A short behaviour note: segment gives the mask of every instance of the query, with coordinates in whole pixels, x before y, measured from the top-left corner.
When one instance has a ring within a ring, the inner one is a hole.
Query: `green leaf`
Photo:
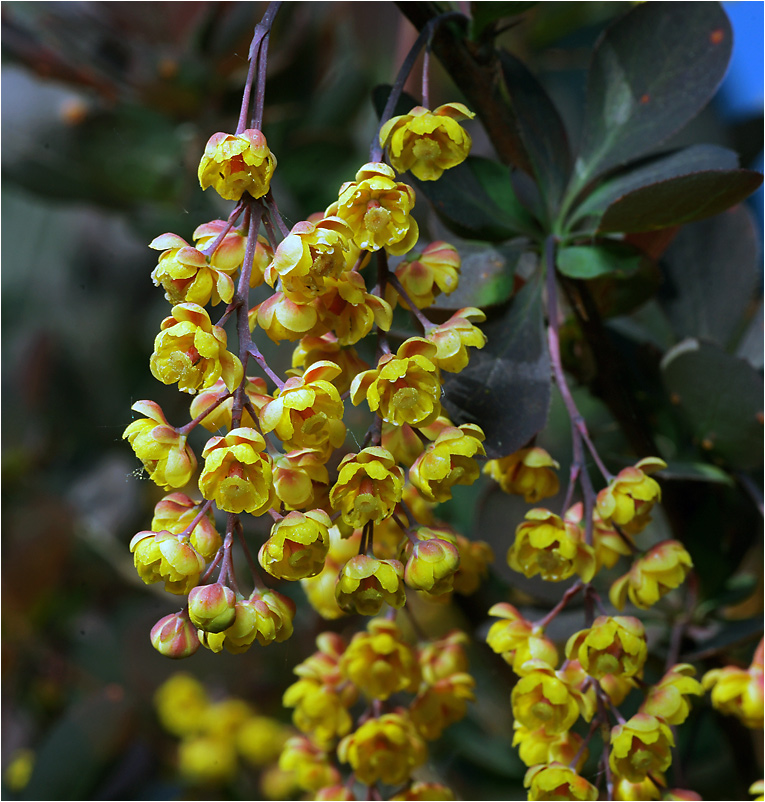
[[[557,269],[563,274],[571,278],[580,279],[589,279],[608,274],[616,274],[620,279],[637,271],[643,260],[643,256],[629,246],[619,243],[605,243],[600,245],[586,246],[571,246],[559,248],[557,259]]]
[[[489,159],[471,156],[463,163],[447,171],[436,181],[420,181],[411,177],[411,183],[429,199],[440,218],[452,231],[467,239],[478,239],[497,242],[510,239],[521,234],[534,234],[537,230],[535,221],[518,199],[513,189],[508,168]]]
[[[470,5],[471,21],[471,38],[477,39],[486,27],[502,18],[516,16],[524,12],[538,3],[534,2],[478,2],[472,1]]]
[[[708,102],[725,74],[732,47],[732,32],[728,19],[718,2],[657,2],[639,4],[607,30],[596,46],[588,77],[586,116],[580,154],[575,167],[579,185],[583,185],[597,175],[634,159],[651,150],[695,116]]]
[[[763,448],[763,379],[748,362],[732,356],[713,343],[702,343],[695,339],[686,339],[669,351],[661,362],[664,383],[670,398],[685,418],[693,433],[696,443],[714,459],[737,469],[750,469],[762,466]]]
[[[522,62],[510,53],[502,51],[499,58],[519,136],[530,161],[542,194],[547,201],[548,212],[552,215],[563,192],[571,170],[571,157],[566,130],[556,107],[540,83]]]
[[[732,487],[735,483],[729,474],[722,469],[708,463],[700,462],[684,462],[672,460],[666,462],[668,467],[661,471],[660,478],[668,480],[694,481],[724,484]]]
[[[489,339],[485,348],[472,352],[469,364],[461,373],[448,376],[444,384],[443,404],[452,420],[458,425],[468,422],[480,424],[486,434],[485,449],[489,458],[498,458],[517,451],[546,425],[550,401],[551,385],[550,365],[544,330],[541,294],[541,273],[539,269],[513,300],[509,309],[501,318],[488,322],[481,327]]]
[[[601,216],[608,207],[625,195],[638,189],[664,180],[702,171],[735,169],[739,165],[737,153],[727,149],[712,145],[695,145],[677,151],[652,158],[607,180],[586,197],[576,210],[573,216],[575,220],[590,216]]]
[[[758,173],[746,170],[713,170],[676,177],[640,188],[623,196],[606,210],[599,225],[598,232],[636,232],[651,231],[687,223],[713,216],[739,203],[762,184],[762,176]]]
[[[760,276],[758,261],[758,235],[750,212],[742,205],[708,220],[691,224],[681,229],[663,256],[662,264],[665,279],[659,300],[678,339],[696,337],[728,347],[739,334],[748,307],[755,295]]]

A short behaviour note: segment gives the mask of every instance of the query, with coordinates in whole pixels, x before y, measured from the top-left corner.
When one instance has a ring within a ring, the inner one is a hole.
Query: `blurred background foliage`
[[[158,725],[151,702],[156,687],[179,667],[159,657],[148,642],[149,627],[170,609],[164,594],[139,582],[126,544],[144,526],[161,493],[136,473],[137,462],[121,439],[134,400],[159,400],[171,421],[185,421],[185,399],[150,378],[147,356],[167,303],[148,277],[157,259],[146,244],[165,230],[188,238],[199,223],[227,215],[229,205],[199,190],[195,166],[210,133],[233,128],[238,111],[252,29],[265,3],[39,3],[7,2],[2,4],[2,214],[3,580],[2,767],[23,747],[37,756],[27,788],[3,795],[32,799],[256,798],[259,793],[250,773],[216,790],[190,788],[174,769],[175,741]],[[370,89],[391,80],[416,33],[392,3],[285,3],[272,36],[264,131],[280,162],[272,187],[289,225],[326,206],[364,161],[376,122]],[[707,242],[679,233],[643,297],[635,281],[625,290],[603,283],[603,303],[612,305],[611,329],[641,383],[656,385],[645,353],[688,335],[712,338],[762,370],[761,276],[752,269],[760,260],[762,232],[741,209],[696,225]],[[459,607],[417,610],[433,635],[459,625],[478,636],[470,654],[479,697],[469,716],[434,746],[430,769],[464,798],[521,799],[524,768],[514,754],[508,696],[511,672],[481,641],[490,604],[506,598],[505,582],[543,602],[545,589],[510,576],[503,559],[510,537],[507,521],[521,520],[526,505],[503,496],[482,481],[445,506],[455,524],[492,542],[498,558],[489,583]],[[699,480],[683,531],[699,531],[692,549],[708,606],[726,616],[705,626],[703,653],[730,646],[745,660],[753,646],[762,599],[761,519],[731,472],[705,458],[691,410],[681,421],[650,398],[640,399],[653,414],[659,439],[678,453],[678,480]],[[534,71],[553,97],[571,130],[578,130],[592,45],[605,25],[629,3],[476,4],[530,6],[498,39]],[[762,42],[746,39],[763,28],[761,3],[727,3],[738,38],[728,80],[714,102],[669,144],[716,143],[738,151],[743,167],[762,164],[762,87],[750,83],[761,74]],[[214,697],[244,697],[265,714],[287,720],[279,702],[293,666],[313,650],[313,639],[325,626],[306,605],[299,588],[287,588],[300,607],[293,640],[243,655],[200,653],[182,666],[206,683]],[[736,722],[724,721],[705,707],[680,748],[689,784],[710,798],[735,798],[761,771],[758,746]],[[625,465],[625,442],[604,406],[584,390],[576,398],[613,469]],[[513,263],[512,246],[480,246],[465,279],[476,293],[496,274],[505,297]],[[717,260],[698,297],[671,291],[683,265],[717,248]],[[549,425],[538,441],[566,465],[569,423],[555,397]],[[437,62],[432,79],[432,105],[461,98]],[[756,496],[761,484],[761,446],[739,465]],[[729,316],[706,315],[705,294],[732,299]],[[584,383],[592,376],[572,334],[570,360]],[[477,122],[473,127],[474,154],[496,156]],[[679,329],[668,333],[652,300],[660,282],[662,307]],[[445,236],[440,224],[422,208],[421,225],[435,237]],[[669,384],[699,371],[679,358]],[[731,431],[732,453],[745,454],[749,435]],[[761,217],[762,191],[751,201],[755,221]],[[734,282],[735,263],[745,265],[742,282]],[[658,520],[657,541],[669,524]],[[347,620],[332,626],[348,632]],[[566,632],[565,615],[555,623]]]

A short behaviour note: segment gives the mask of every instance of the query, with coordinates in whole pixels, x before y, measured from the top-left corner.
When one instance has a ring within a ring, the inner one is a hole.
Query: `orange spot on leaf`
[[[709,40],[711,44],[715,45],[719,44],[724,40],[725,36],[723,29],[716,29],[710,33]]]

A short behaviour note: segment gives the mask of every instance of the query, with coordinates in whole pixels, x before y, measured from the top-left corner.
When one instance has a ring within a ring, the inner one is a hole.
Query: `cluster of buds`
[[[394,788],[391,799],[453,799],[450,790],[443,785],[416,783],[412,774],[428,759],[427,742],[439,738],[444,728],[465,717],[468,702],[473,700],[474,679],[469,675],[464,646],[468,638],[456,631],[438,641],[416,646],[409,643],[396,623],[387,617],[372,618],[364,631],[356,633],[348,643],[336,633],[323,632],[317,639],[318,650],[293,670],[299,679],[286,690],[282,702],[293,709],[293,722],[303,735],[289,740],[281,754],[280,767],[294,772],[299,786],[317,799],[354,799],[353,790],[355,780],[369,787],[380,784]],[[350,774],[341,786],[341,770],[347,764]],[[391,701],[405,696],[410,697],[407,705]],[[356,706],[360,712],[354,719],[352,712]]]
[[[188,673],[174,673],[155,692],[154,703],[157,716],[163,728],[179,740],[176,760],[178,773],[185,784],[207,788],[221,786],[229,782],[245,769],[257,772],[257,781],[265,799],[282,800],[296,789],[294,775],[279,768],[278,761],[283,746],[293,734],[293,730],[276,719],[259,713],[250,703],[234,697],[213,700],[204,685]]]

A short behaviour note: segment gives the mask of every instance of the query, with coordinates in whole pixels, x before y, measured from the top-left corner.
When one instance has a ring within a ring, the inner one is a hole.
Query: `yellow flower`
[[[438,369],[433,361],[437,350],[435,346],[423,338],[415,337],[407,340],[400,346],[395,356],[389,353],[381,357],[376,368],[363,372],[354,378],[351,385],[351,400],[355,406],[365,397],[371,410],[377,412],[383,420],[396,425],[408,424],[420,428],[434,422],[441,412],[440,399],[441,387]]]
[[[36,756],[33,750],[21,748],[16,750],[12,753],[11,758],[3,773],[3,780],[10,790],[17,793],[23,790],[28,784],[31,778],[34,768],[36,760]]]
[[[257,767],[262,767],[277,761],[284,745],[289,737],[290,728],[275,719],[264,716],[251,716],[242,723],[236,734],[236,743],[238,751],[248,762]]]
[[[467,673],[457,673],[439,680],[433,684],[424,686],[410,706],[410,717],[422,737],[428,740],[435,740],[440,737],[444,729],[465,717],[467,710],[467,702],[476,700],[474,693],[475,679]]]
[[[613,522],[629,534],[636,534],[642,531],[651,520],[650,515],[654,503],[661,500],[661,489],[657,482],[651,478],[651,474],[666,468],[666,463],[659,458],[649,457],[641,460],[634,466],[623,469],[597,496],[597,510],[604,523]]]
[[[236,613],[235,607],[236,599],[234,592],[227,586],[218,583],[196,586],[189,594],[188,607],[190,620],[197,628],[209,632],[221,632],[233,624]]]
[[[711,700],[714,707],[723,714],[736,716],[746,726],[755,730],[763,727],[763,674],[762,651],[763,645],[761,641],[752,663],[747,670],[733,666],[707,671],[702,680],[704,689],[711,692]]]
[[[501,654],[504,660],[513,667],[513,671],[521,677],[528,672],[522,667],[530,660],[541,660],[553,668],[558,664],[557,650],[553,642],[544,636],[544,629],[524,619],[516,608],[508,603],[497,603],[488,611],[489,615],[501,618],[492,624],[485,640],[495,653]]]
[[[150,360],[150,368],[153,376],[165,384],[178,383],[179,390],[190,393],[212,386],[221,377],[230,392],[242,381],[243,369],[238,357],[226,350],[227,338],[225,329],[212,325],[208,313],[200,305],[184,302],[173,307],[171,315],[163,320],[160,332],[155,339],[154,350]]]
[[[217,238],[224,231],[228,231],[213,253],[209,258],[209,262],[214,268],[227,274],[233,276],[242,265],[246,249],[246,234],[241,230],[231,227],[227,221],[218,219],[199,225],[195,230],[192,235],[196,248],[202,251],[206,250]],[[260,272],[260,283],[264,282],[262,275],[267,263],[272,257],[272,251],[266,238],[262,234],[258,238],[252,273]]]
[[[345,346],[355,344],[370,332],[374,324],[386,332],[390,329],[392,321],[392,308],[385,300],[367,291],[364,279],[357,271],[350,271],[341,274],[338,278],[328,277],[325,281],[325,291],[317,300],[317,305],[321,318],[321,328],[309,333],[318,335],[329,330],[333,331],[339,344]]]
[[[389,785],[398,785],[406,781],[414,770],[425,762],[428,750],[407,715],[403,711],[385,714],[377,718],[368,719],[353,733],[345,737],[338,746],[337,752],[339,760],[350,765],[358,780],[368,786],[380,781]]]
[[[315,300],[310,303],[298,303],[288,297],[282,292],[278,292],[249,311],[248,319],[251,332],[256,324],[264,331],[271,340],[277,343],[282,340],[295,341],[307,335],[319,335],[326,332],[326,326],[320,321],[318,309],[319,299]]]
[[[556,495],[559,490],[559,480],[553,469],[559,469],[559,465],[543,448],[531,448],[520,450],[510,455],[497,460],[488,460],[484,467],[484,471],[500,484],[503,491],[509,494],[523,495],[526,502],[535,503],[542,499]]]
[[[160,722],[164,728],[174,735],[182,737],[200,732],[202,714],[209,704],[209,699],[204,687],[198,680],[186,673],[175,673],[168,678],[156,691],[154,695],[154,703]]]
[[[701,797],[691,792],[679,792],[679,794],[665,788],[666,782],[663,775],[657,773],[647,776],[644,780],[634,783],[624,778],[617,778],[614,784],[614,799],[635,802],[647,800],[678,800],[687,799],[692,800],[697,799],[701,801]]]
[[[679,541],[668,540],[660,543],[649,550],[645,555],[634,562],[630,571],[615,582],[609,592],[609,599],[619,610],[623,609],[628,595],[631,602],[640,609],[648,609],[671,590],[682,584],[693,565],[691,557]]]
[[[386,700],[393,694],[403,690],[415,693],[420,680],[420,670],[414,651],[403,639],[400,630],[394,622],[386,619],[374,618],[367,624],[367,631],[356,633],[341,658],[339,665],[342,675],[353,683],[370,698],[375,699]]]
[[[561,763],[555,762],[546,765],[539,765],[531,767],[526,773],[524,780],[524,787],[529,787],[528,800],[579,800],[591,802],[598,799],[598,792],[595,787],[573,769]]]
[[[151,524],[151,530],[156,532],[164,530],[176,534],[183,534],[196,517],[199,511],[200,504],[182,493],[173,493],[166,496],[155,505],[153,518]],[[212,510],[208,510],[207,514],[203,516],[189,534],[189,541],[192,547],[208,561],[213,560],[222,543],[221,535],[216,530]]]
[[[321,336],[307,336],[301,339],[292,354],[292,368],[307,368],[319,361],[332,361],[340,367],[340,373],[330,380],[336,387],[341,395],[349,389],[354,376],[363,371],[369,369],[369,364],[360,358],[355,348],[351,347],[345,348],[340,345],[336,336],[329,332]]]
[[[163,250],[157,266],[151,274],[155,286],[162,286],[165,290],[165,297],[172,304],[187,302],[203,306],[209,302],[215,305],[221,302],[230,303],[234,293],[234,283],[229,274],[211,266],[204,254],[177,235],[168,233],[155,238],[148,247],[158,250]]]
[[[694,667],[689,664],[677,664],[672,667],[662,678],[659,682],[649,688],[645,700],[640,708],[640,712],[661,717],[670,725],[681,725],[689,715],[691,707],[688,695],[702,696],[704,692],[702,685],[694,676],[696,672]]]
[[[395,182],[393,169],[386,164],[373,162],[365,165],[358,171],[354,182],[347,182],[340,188],[338,200],[327,208],[324,215],[341,217],[352,229],[354,242],[362,249],[376,251],[384,247],[393,255],[403,254],[413,247],[418,237],[418,225],[410,214],[415,202],[415,192],[409,185]]]
[[[486,454],[482,443],[485,435],[479,426],[472,424],[464,424],[459,427],[446,427],[442,429],[435,441],[431,442],[410,468],[409,473],[410,481],[428,501],[444,502],[452,497],[452,488],[455,484],[470,485],[480,476],[480,469],[474,457]]]
[[[438,640],[427,643],[419,649],[418,657],[422,672],[422,680],[429,685],[434,685],[440,680],[456,674],[467,673],[469,666],[467,657],[464,648],[468,641],[466,634],[460,630],[455,630]]]
[[[611,568],[618,562],[620,556],[630,556],[634,553],[635,549],[631,536],[619,531],[610,523],[604,522],[595,508],[592,513],[593,523],[593,544],[598,572],[602,567]],[[567,510],[564,516],[565,521],[582,526],[583,505],[580,501]]]
[[[266,403],[260,411],[261,430],[265,434],[272,431],[291,450],[302,448],[311,448],[321,453],[326,462],[334,449],[343,444],[346,429],[342,419],[344,408],[339,392],[329,379],[338,375],[341,369],[333,362],[324,361],[315,363],[308,368],[301,377],[291,377],[275,395],[274,399]]]
[[[308,448],[294,450],[284,455],[274,456],[273,477],[275,493],[288,509],[297,509],[323,506],[323,501],[327,496],[329,481],[329,475],[320,452],[314,449]]]
[[[569,639],[566,645],[566,657],[578,660],[584,670],[592,677],[598,680],[609,674],[628,677],[641,676],[644,664],[647,657],[647,648],[643,624],[637,618],[600,616],[593,623],[591,627],[574,634]]]
[[[511,695],[511,701],[514,717],[524,726],[531,730],[542,728],[549,734],[561,733],[570,729],[581,713],[586,720],[590,720],[594,708],[591,696],[582,693],[578,687],[581,671],[578,666],[557,672],[550,666],[540,660],[533,660],[526,663],[525,669],[527,673],[516,684]]]
[[[329,531],[330,541],[330,548],[322,571],[317,576],[299,580],[311,606],[324,618],[330,620],[342,617],[346,614],[337,603],[336,594],[336,587],[338,575],[343,565],[354,556],[358,554],[361,537],[361,531],[357,532],[347,539],[342,537],[337,526],[333,526]]]
[[[404,551],[406,559],[404,578],[407,585],[414,589],[437,595],[452,591],[454,576],[459,567],[459,552],[456,546],[456,539],[440,537],[438,532],[423,527],[418,530],[416,543],[408,541]]]
[[[179,595],[186,595],[198,584],[201,573],[205,567],[205,560],[190,544],[188,538],[166,532],[141,531],[133,537],[130,544],[130,550],[134,555],[134,564],[142,580],[147,584],[163,581],[166,591]]]
[[[144,400],[134,403],[131,409],[147,416],[130,424],[123,433],[123,439],[127,438],[134,451],[154,482],[165,489],[182,487],[187,484],[197,467],[197,460],[192,450],[186,443],[186,437],[169,425],[159,405],[151,401]]]
[[[753,802],[763,802],[765,799],[764,793],[765,791],[765,780],[759,780],[751,785],[749,789],[749,794],[756,795]]]
[[[404,481],[403,470],[395,464],[393,457],[382,447],[368,447],[355,454],[347,454],[339,464],[338,478],[330,493],[330,500],[333,509],[340,510],[343,521],[354,528],[361,528],[370,521],[378,524],[393,513],[396,504],[401,500]]]
[[[199,422],[209,432],[216,432],[221,429],[228,430],[232,428],[233,396],[229,392],[222,378],[218,379],[213,385],[194,396],[190,405],[190,414],[192,418],[196,418],[206,410],[225,396],[229,396]],[[272,398],[268,394],[265,380],[259,377],[245,377],[244,388],[247,399],[257,412]],[[257,424],[245,406],[242,412],[240,425],[254,428]]]
[[[421,254],[406,259],[397,265],[394,272],[406,293],[417,308],[421,309],[431,306],[439,293],[451,294],[458,287],[461,262],[459,254],[454,246],[441,240],[428,245]],[[409,309],[409,305],[389,283],[386,288],[386,300],[394,306],[397,301],[404,309]]]
[[[209,440],[204,449],[205,465],[199,478],[199,488],[204,497],[215,501],[219,509],[233,513],[248,512],[258,516],[274,505],[275,497],[272,480],[272,462],[270,456],[264,452],[265,442],[259,432],[249,428],[239,428],[230,431],[225,437],[216,437]]]
[[[180,774],[186,781],[194,784],[217,783],[222,783],[233,778],[236,773],[238,765],[236,749],[229,739],[207,735],[202,735],[182,740],[178,748],[178,770]]]
[[[347,224],[339,217],[326,217],[314,223],[307,221],[297,223],[276,249],[273,260],[266,270],[265,277],[267,283],[273,287],[281,278],[282,288],[287,296],[298,302],[320,294],[324,289],[324,278],[337,277],[346,270],[346,255],[352,233]]]
[[[468,364],[470,358],[466,347],[474,347],[481,349],[486,345],[487,339],[484,333],[469,321],[476,320],[480,322],[485,320],[485,315],[481,310],[471,307],[458,310],[446,322],[427,331],[425,337],[436,345],[437,351],[435,359],[440,370],[456,373],[462,371]]]
[[[329,517],[323,510],[312,510],[304,514],[295,510],[273,525],[269,539],[262,545],[258,556],[260,564],[268,573],[280,579],[295,580],[316,575],[322,570],[329,546],[329,529],[332,525]]]
[[[338,605],[343,610],[371,616],[379,613],[382,605],[386,603],[399,610],[405,603],[405,591],[403,581],[403,566],[398,560],[381,560],[363,555],[357,555],[349,560],[342,568],[336,584],[335,592]]]
[[[394,801],[405,802],[417,802],[429,800],[440,800],[443,802],[450,802],[456,800],[453,791],[447,787],[439,783],[431,782],[413,782],[409,787],[389,798]]]
[[[239,200],[245,191],[255,198],[259,198],[267,194],[272,176],[277,163],[276,158],[269,149],[264,135],[257,129],[247,129],[240,134],[235,135],[218,132],[209,139],[198,169],[198,177],[203,191],[212,185],[220,196],[227,200]]]
[[[508,551],[507,558],[508,566],[528,577],[538,574],[546,581],[561,581],[577,574],[587,583],[595,573],[595,560],[592,548],[584,542],[583,534],[579,527],[562,521],[560,517],[544,509],[536,508],[525,514],[526,521],[517,527],[515,541]]]
[[[611,730],[609,764],[615,775],[634,783],[642,782],[649,774],[662,773],[668,769],[672,760],[671,749],[674,745],[674,738],[668,725],[660,718],[642,713],[638,713],[623,724],[617,726]]]
[[[212,651],[218,653],[225,647],[230,653],[237,654],[247,651],[256,639],[260,645],[267,645],[275,641],[281,642],[291,637],[293,630],[293,620],[296,606],[292,600],[270,589],[254,591],[248,599],[236,602],[234,623],[221,633],[211,633],[200,631],[199,636],[203,645]]]
[[[328,749],[332,747],[336,739],[345,735],[351,730],[353,722],[342,697],[336,689],[313,679],[303,678],[291,685],[284,693],[282,702],[285,707],[294,707],[293,722],[299,730],[309,736],[316,745]]]
[[[577,771],[581,770],[590,751],[586,748],[580,752],[583,740],[578,734],[570,731],[549,734],[542,728],[530,730],[515,720],[514,729],[513,746],[518,746],[518,753],[521,760],[529,767],[539,764],[548,764],[554,762],[565,764],[571,764],[576,756],[580,755],[575,767]]]
[[[414,176],[423,181],[437,180],[445,170],[462,163],[468,156],[471,146],[471,138],[460,125],[459,120],[472,119],[476,115],[460,103],[447,103],[431,111],[419,105],[407,114],[391,118],[381,128],[379,134],[380,146],[388,149],[390,163],[397,172],[411,171]]]
[[[340,782],[340,774],[331,764],[327,753],[314,744],[306,736],[296,736],[287,740],[285,744],[279,760],[279,769],[294,773],[295,782],[303,790],[314,792],[325,786],[330,786]]]

